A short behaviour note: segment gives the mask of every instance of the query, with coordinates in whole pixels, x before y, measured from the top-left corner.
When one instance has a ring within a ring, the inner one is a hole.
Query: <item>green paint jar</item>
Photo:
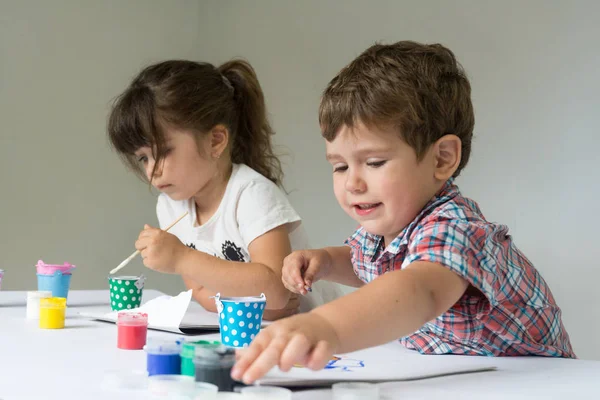
[[[193,360],[194,360],[196,347],[212,348],[216,348],[221,346],[221,342],[217,341],[213,341],[199,340],[201,341],[188,342],[184,342],[180,353],[181,359],[181,374],[189,376],[195,376],[195,368]]]

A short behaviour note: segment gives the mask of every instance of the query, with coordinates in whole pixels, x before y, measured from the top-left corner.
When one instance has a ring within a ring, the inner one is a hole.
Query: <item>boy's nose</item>
[[[347,176],[346,183],[345,187],[348,192],[355,193],[361,193],[365,191],[366,189],[366,184],[362,178],[357,174],[349,173]]]

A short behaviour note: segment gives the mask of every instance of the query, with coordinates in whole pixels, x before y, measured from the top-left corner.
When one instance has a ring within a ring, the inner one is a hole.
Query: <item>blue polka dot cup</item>
[[[266,303],[266,298],[263,293],[259,296],[245,297],[220,297],[220,293],[216,293],[215,300],[217,310],[219,314],[219,319],[221,339],[222,344],[228,347],[237,348],[247,347],[253,340],[260,330],[264,310]]]

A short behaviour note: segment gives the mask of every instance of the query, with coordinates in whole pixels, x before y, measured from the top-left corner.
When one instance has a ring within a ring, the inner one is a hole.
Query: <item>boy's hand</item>
[[[164,273],[178,273],[177,267],[178,263],[182,256],[188,249],[177,237],[160,229],[145,225],[138,238],[135,244],[136,249],[140,251],[144,265],[149,268]]]
[[[305,295],[311,287],[313,283],[319,280],[328,274],[331,268],[332,262],[330,254],[325,249],[318,249],[314,250],[304,250],[292,252],[284,259],[282,271],[282,280],[285,287],[293,293],[297,293]]]
[[[314,313],[305,313],[278,321],[267,327],[258,334],[247,349],[238,350],[237,361],[232,370],[231,375],[233,379],[249,384],[265,375],[272,367],[277,366],[283,371],[289,371],[294,364],[301,364],[313,370],[318,370],[324,368],[338,347],[339,339],[334,329],[326,319]]]

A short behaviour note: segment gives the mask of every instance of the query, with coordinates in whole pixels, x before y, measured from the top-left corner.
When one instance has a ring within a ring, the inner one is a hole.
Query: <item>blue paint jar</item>
[[[181,349],[181,341],[179,341],[152,338],[148,340],[144,348],[147,355],[147,371],[149,376],[156,375],[177,375],[181,373],[181,359],[180,355]]]

